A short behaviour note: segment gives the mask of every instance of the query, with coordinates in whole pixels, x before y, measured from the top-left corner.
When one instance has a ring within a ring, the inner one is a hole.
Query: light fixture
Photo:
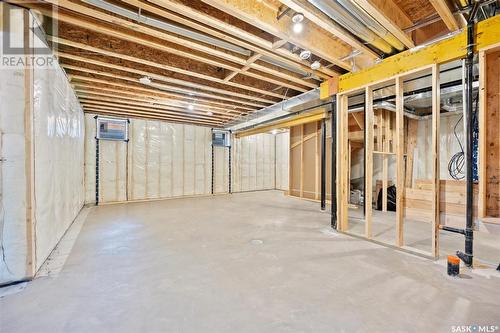
[[[143,76],[145,77],[141,77],[139,80],[139,81],[141,84],[150,85],[152,83],[151,78],[147,77],[149,76]]]
[[[304,16],[302,13],[296,13],[292,18],[293,25],[292,29],[294,33],[298,34],[302,32],[303,28],[303,24]]]
[[[278,130],[277,129],[273,129],[271,133],[272,135],[276,135],[278,132]]]
[[[307,50],[304,50],[300,52],[299,57],[304,60],[309,59],[311,55],[311,52]]]
[[[316,70],[317,70],[321,67],[321,63],[320,62],[316,60],[317,61],[315,61],[310,65],[311,69]]]
[[[193,110],[194,109],[194,105],[193,104],[189,104],[188,107],[189,110]]]
[[[210,111],[208,111],[205,113],[209,116],[212,116],[214,114]]]

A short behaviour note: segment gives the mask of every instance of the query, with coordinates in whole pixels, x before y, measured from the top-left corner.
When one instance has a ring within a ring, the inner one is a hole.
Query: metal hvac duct
[[[323,12],[339,24],[347,29],[354,34],[383,52],[389,54],[393,52],[393,47],[385,40],[376,34],[359,20],[356,15],[352,13],[336,0],[307,0],[312,4]]]
[[[352,0],[337,0],[343,7],[361,22],[371,30],[386,41],[393,47],[399,51],[405,50],[405,45],[391,33],[382,25],[371,16],[365,10]]]

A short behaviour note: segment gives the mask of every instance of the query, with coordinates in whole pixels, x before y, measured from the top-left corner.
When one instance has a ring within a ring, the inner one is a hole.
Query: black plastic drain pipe
[[[465,114],[466,130],[466,216],[465,243],[465,252],[457,251],[457,255],[468,267],[472,266],[473,258],[473,229],[474,225],[473,214],[473,134],[474,128],[473,105],[473,71],[474,49],[474,16],[472,13],[467,26],[467,57],[465,63],[466,70],[465,85],[465,92],[466,110]]]
[[[321,209],[323,212],[326,208],[326,120],[324,117],[321,122],[321,189],[320,187],[321,195]]]
[[[477,3],[475,3],[470,15],[467,26],[467,53],[465,61],[465,67],[466,71],[465,76],[465,114],[464,121],[466,125],[466,134],[465,132],[466,145],[466,228],[462,229],[445,226],[441,226],[440,229],[451,232],[462,234],[465,236],[465,248],[464,252],[457,250],[456,255],[464,262],[467,267],[471,267],[473,263],[473,236],[474,232],[473,207],[473,134],[474,130],[473,103],[473,83],[474,79],[473,72],[474,48],[475,39],[474,32],[475,25],[474,18],[477,11]]]

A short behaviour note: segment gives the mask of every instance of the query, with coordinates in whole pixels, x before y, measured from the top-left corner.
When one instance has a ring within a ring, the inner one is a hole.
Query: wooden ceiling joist
[[[89,46],[85,44],[72,41],[52,36],[48,36],[49,40],[58,44],[64,45],[92,52],[99,54],[126,60],[137,63],[153,67],[178,73],[197,78],[209,81],[227,85],[237,88],[269,95],[272,96],[282,98],[282,95],[270,93],[268,91],[246,85],[231,82],[211,76],[163,64],[158,63],[124,54],[109,51],[99,48]],[[278,85],[282,85],[300,92],[306,92],[308,89],[291,84],[285,83],[271,79],[269,82]]]
[[[157,83],[152,83],[147,86],[152,87],[160,90],[171,91],[185,94],[191,96],[198,96],[216,99],[217,100],[223,100],[257,107],[262,108],[267,106],[266,104],[262,104],[250,101],[235,99],[237,98],[231,98],[224,96],[217,95],[179,87]],[[120,75],[116,74],[92,69],[85,67],[69,65],[64,63],[60,65],[66,69],[98,75],[131,82],[138,83],[138,78],[134,77]]]
[[[164,10],[141,1],[135,0],[122,0],[124,2],[146,11],[150,12],[204,33],[247,49],[257,54],[261,54],[290,66],[295,67],[306,72],[312,72],[322,78],[326,79],[337,73],[326,68],[315,71],[310,68],[309,63],[290,51],[283,52],[278,55],[273,51],[287,42],[285,41],[278,47],[264,39],[249,32],[239,28],[178,2],[170,0],[151,0],[147,1],[167,10]],[[258,65],[249,66],[258,70],[262,70],[262,66]]]
[[[248,112],[224,108],[216,107],[195,101],[186,101],[176,100],[168,98],[164,98],[153,95],[135,92],[125,91],[123,90],[104,87],[97,87],[93,85],[77,83],[72,84],[76,92],[97,93],[104,95],[104,94],[108,93],[108,97],[117,96],[121,98],[129,97],[127,99],[153,102],[174,107],[184,108],[185,109],[193,103],[199,106],[200,110],[210,111],[216,114],[222,114],[226,115],[230,113],[234,115],[241,115],[248,114]]]
[[[73,85],[73,86],[82,85],[81,81],[92,83],[91,87],[105,90],[110,88],[108,86],[120,88],[121,93],[130,93],[136,95],[140,95],[149,96],[153,98],[174,99],[184,103],[189,103],[193,101],[193,97],[190,97],[183,94],[173,93],[168,93],[162,90],[157,90],[140,87],[133,85],[121,83],[113,81],[97,79],[98,78],[70,74],[68,76]],[[196,97],[194,100],[198,103],[205,105],[208,107],[223,110],[231,110],[237,112],[244,113],[248,111],[254,111],[257,109],[244,106]]]
[[[302,13],[308,20],[317,25],[326,31],[328,31],[352,47],[362,52],[366,55],[373,58],[377,58],[379,55],[374,52],[357,39],[353,37],[353,35],[343,27],[337,24],[326,15],[306,0],[278,0],[283,4],[297,12]],[[331,48],[331,42],[324,47],[330,45]],[[212,1],[220,1],[218,0],[209,0]],[[345,54],[346,57],[348,54]]]
[[[246,60],[244,57],[235,55],[189,39],[179,37],[176,35],[154,29],[147,26],[143,25],[93,9],[89,7],[77,4],[67,0],[44,0],[46,2],[57,5],[61,8],[80,14],[86,15],[92,18],[121,27],[122,29],[135,31],[147,35],[195,50],[206,54],[212,56],[241,65],[245,65]],[[87,20],[79,19],[59,12],[54,18],[68,23],[100,32],[107,33],[105,27],[101,24],[97,24],[89,25]],[[262,72],[272,75],[283,77],[283,71],[255,65],[251,66]],[[293,81],[299,80],[307,86],[311,83],[294,76],[287,75],[286,79]],[[120,33],[115,31],[115,35],[119,34],[126,39],[127,33]],[[52,16],[51,11],[41,11],[46,15]],[[179,53],[178,49],[170,49],[170,53]],[[212,64],[221,65],[220,62],[212,61]],[[191,54],[184,54],[188,58],[192,56]],[[252,73],[248,73],[249,76],[258,74]],[[265,77],[260,76],[259,79],[265,79]],[[35,4],[35,8],[39,9]]]
[[[208,91],[224,95],[237,97],[240,99],[253,100],[265,103],[273,104],[277,101],[271,99],[255,96],[245,94],[222,89],[212,87],[208,85],[204,85],[187,81],[176,79],[162,75],[132,68],[131,67],[118,65],[103,61],[95,60],[88,56],[84,57],[64,52],[56,51],[56,55],[60,58],[68,59],[81,62],[86,64],[90,64],[129,73],[148,77],[155,80],[201,90]],[[285,98],[285,95],[274,94],[276,98]]]
[[[339,60],[352,53],[352,47],[359,49],[369,55],[376,57],[368,48],[358,41],[351,37],[349,40],[351,44],[345,44],[341,41],[334,38],[329,31],[321,29],[313,24],[308,24],[307,28],[299,35],[294,35],[291,30],[292,22],[290,17],[284,16],[278,19],[275,11],[260,2],[240,0],[202,0],[202,1],[243,21],[258,27],[263,30],[268,32],[281,39],[296,45],[311,52],[316,55],[338,66],[347,70],[351,70],[353,66],[345,61]],[[302,9],[297,11],[305,14]],[[348,35],[344,36],[346,43]],[[338,37],[342,38],[339,33]]]
[[[402,43],[409,48],[415,47],[415,44],[408,34],[405,33],[402,29],[411,26],[413,23],[407,15],[391,0],[353,0],[357,5],[363,9],[384,27]]]
[[[450,31],[454,31],[459,29],[459,25],[458,22],[451,11],[446,1],[444,0],[430,0],[430,2],[434,7],[445,24]]]
[[[218,118],[221,120],[233,119],[234,117],[240,115],[229,114],[225,112],[207,109],[197,104],[193,104],[194,110],[189,110],[184,106],[178,106],[170,104],[166,104],[161,101],[154,100],[137,97],[123,96],[123,95],[92,91],[87,89],[81,89],[77,88],[75,91],[78,97],[111,102],[116,101],[117,103],[126,102],[133,105],[149,107],[152,105],[161,107],[167,110],[173,110],[186,113],[187,115],[191,114],[200,115],[207,115],[208,113],[212,113],[214,118]],[[97,96],[102,98],[95,97]]]
[[[152,115],[166,115],[186,120],[191,119],[195,119],[202,120],[207,122],[220,123],[225,123],[221,120],[210,116],[202,116],[194,114],[178,113],[180,112],[171,111],[156,107],[140,107],[132,105],[126,103],[104,102],[97,99],[91,99],[83,97],[81,104],[105,109],[113,109],[133,112],[136,111],[141,111],[149,113]]]
[[[182,118],[163,116],[159,116],[152,114],[137,112],[124,112],[120,110],[115,111],[113,110],[108,110],[86,106],[83,107],[84,112],[89,113],[109,116],[123,118],[132,118],[143,119],[160,120],[175,123],[187,123]],[[200,121],[196,120],[189,121],[189,123],[201,126],[211,127],[218,128],[222,128],[224,125],[216,123]]]

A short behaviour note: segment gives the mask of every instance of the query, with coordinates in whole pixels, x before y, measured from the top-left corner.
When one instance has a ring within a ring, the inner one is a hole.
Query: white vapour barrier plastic
[[[233,172],[232,176],[233,182],[233,192],[239,192],[260,190],[271,189],[275,189],[275,136],[270,134],[258,134],[233,140]]]
[[[448,163],[453,155],[461,151],[459,143],[454,134],[454,128],[458,121],[459,123],[456,127],[456,133],[463,146],[464,144],[463,123],[460,113],[446,116],[441,115],[440,122],[440,179],[445,180],[450,180],[453,178],[449,175],[448,168]],[[417,138],[416,148],[414,152],[414,160],[413,179],[431,179],[432,169],[431,159],[429,153],[432,142],[432,119],[427,119],[418,121]]]
[[[83,206],[84,202],[84,190],[83,186],[84,176],[82,166],[84,162],[84,120],[83,111],[67,78],[57,62],[48,68],[34,68],[34,101],[33,108],[34,118],[35,200],[36,270],[40,267],[74,220]]]
[[[229,189],[229,148],[225,147],[218,146],[214,146],[214,193],[219,194],[224,193],[228,193]]]
[[[100,140],[99,183],[100,188],[99,192],[100,202],[120,202],[128,200],[137,200],[154,199],[198,195],[206,195],[211,193],[211,129],[203,127],[169,123],[160,121],[136,119],[131,119],[129,126],[129,142]],[[87,137],[86,142],[85,163],[86,203],[95,203],[95,122],[94,115],[86,114],[86,127]]]
[[[0,173],[0,285],[25,278],[27,274],[26,270],[27,254],[26,221],[26,199],[25,148],[24,107],[25,99],[24,70],[1,69],[0,81],[0,155],[2,159]],[[3,37],[0,33],[0,44]]]
[[[275,170],[276,178],[276,184],[275,188],[280,190],[289,191],[289,166],[290,136],[289,131],[277,134],[275,138],[276,142],[276,172]]]
[[[38,270],[79,212],[83,205],[83,149],[84,141],[83,112],[65,75],[55,60],[45,62],[46,67],[35,67],[31,69],[3,69],[0,78],[0,114],[1,156],[4,160],[1,167],[0,261],[0,284],[16,281],[32,277],[33,269]],[[35,18],[31,14],[27,15],[29,26],[25,26],[23,18],[26,11],[20,8],[12,11],[10,23],[11,41],[23,45],[24,30],[33,27]],[[35,46],[34,57],[44,44],[30,32],[30,45]],[[26,205],[28,199],[32,200],[31,220],[27,219],[29,212]],[[28,221],[34,225],[33,233],[29,237],[27,231],[31,228]],[[27,165],[32,167],[32,173],[27,172]],[[4,36],[3,31],[0,35],[0,44]],[[27,154],[27,147],[31,148],[31,154]],[[33,250],[33,258],[28,250]],[[33,129],[28,131],[26,125]]]

